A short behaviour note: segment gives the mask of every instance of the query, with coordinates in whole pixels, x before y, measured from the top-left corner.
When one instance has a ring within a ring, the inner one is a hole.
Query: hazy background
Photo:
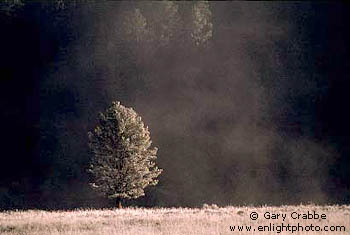
[[[112,205],[108,201],[92,192],[88,185],[86,169],[90,156],[87,144],[87,132],[96,125],[97,113],[103,110],[116,99],[126,106],[135,108],[149,127],[154,146],[159,147],[157,164],[164,170],[158,185],[147,190],[145,197],[127,203],[131,205],[154,206],[200,206],[204,203],[243,205],[314,203],[349,203],[350,199],[350,128],[348,111],[350,62],[348,39],[349,5],[344,3],[236,2],[167,2],[55,1],[51,2],[3,1],[0,5],[0,93],[1,121],[0,208],[65,208]]]

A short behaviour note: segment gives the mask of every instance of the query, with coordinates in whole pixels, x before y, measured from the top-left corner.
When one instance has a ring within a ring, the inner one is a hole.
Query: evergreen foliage
[[[120,199],[128,199],[137,198],[144,195],[144,189],[150,185],[156,185],[158,182],[157,177],[161,174],[162,170],[157,167],[155,163],[157,151],[157,148],[151,146],[150,133],[138,114],[131,108],[126,108],[118,102],[113,102],[111,106],[103,113],[99,113],[99,123],[94,130],[88,133],[90,148],[94,154],[88,171],[93,175],[93,181],[90,185],[97,191],[105,195],[109,198],[114,198],[120,201]]]

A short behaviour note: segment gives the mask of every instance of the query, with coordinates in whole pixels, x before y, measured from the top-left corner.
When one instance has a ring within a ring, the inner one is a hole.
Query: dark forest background
[[[348,104],[350,100],[349,3],[285,2],[209,2],[202,6],[199,17],[194,12],[197,2],[164,2],[60,1],[1,1],[0,6],[0,132],[1,137],[0,186],[0,208],[42,208],[53,209],[109,206],[114,204],[95,194],[88,186],[89,176],[86,171],[90,157],[87,144],[87,134],[97,123],[97,113],[104,110],[115,99],[126,106],[135,108],[149,127],[154,146],[159,148],[157,164],[164,170],[156,187],[147,189],[145,197],[126,203],[130,205],[153,206],[200,206],[204,203],[223,205],[247,205],[313,203],[350,203],[350,113]]]

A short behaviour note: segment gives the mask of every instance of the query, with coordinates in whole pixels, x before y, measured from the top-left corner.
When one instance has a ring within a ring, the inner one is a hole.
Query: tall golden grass
[[[6,211],[0,213],[0,235],[42,235],[110,235],[114,234],[131,235],[144,235],[165,234],[173,235],[230,234],[260,234],[264,235],[271,234],[306,234],[310,235],[323,234],[350,234],[350,205],[344,205],[323,206],[309,205],[271,207],[267,206],[263,207],[228,207],[220,208],[214,205],[206,205],[201,208],[156,208],[152,209],[140,208],[135,208],[92,210],[54,211],[53,212],[38,210],[18,211]],[[309,231],[297,232],[285,231],[277,232],[276,227],[282,223],[296,226],[298,223],[302,226],[316,225],[323,229],[326,226],[345,226],[346,231]],[[296,212],[292,215],[309,213],[325,214],[327,219],[295,219],[291,218],[291,212]],[[286,219],[268,219],[264,218],[265,213],[269,214],[286,213]],[[232,231],[233,226],[250,226],[257,231],[237,231],[237,227]],[[256,220],[249,219],[251,212],[257,212],[260,217]],[[275,225],[275,231],[268,231],[268,226]],[[258,225],[265,226],[265,231],[258,231]]]

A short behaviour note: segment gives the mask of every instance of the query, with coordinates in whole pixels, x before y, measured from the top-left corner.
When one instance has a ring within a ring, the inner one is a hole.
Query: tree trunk
[[[118,209],[122,209],[122,202],[121,198],[116,198],[116,205]]]

